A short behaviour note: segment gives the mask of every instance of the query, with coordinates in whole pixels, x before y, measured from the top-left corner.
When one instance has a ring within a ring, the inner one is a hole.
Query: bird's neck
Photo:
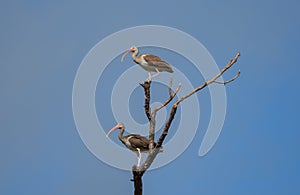
[[[125,128],[122,128],[119,130],[118,137],[122,142],[122,140],[124,136],[123,137],[124,129]]]
[[[137,64],[139,62],[139,58],[137,57],[138,53],[138,50],[135,50],[132,54],[132,58]]]

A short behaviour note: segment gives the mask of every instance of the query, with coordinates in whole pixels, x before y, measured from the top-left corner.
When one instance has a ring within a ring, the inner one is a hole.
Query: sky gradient
[[[2,1],[0,8],[1,39],[0,50],[0,88],[1,92],[0,111],[0,145],[0,194],[12,195],[23,194],[62,194],[133,194],[133,185],[130,181],[132,173],[114,168],[98,160],[85,146],[78,135],[72,114],[72,89],[76,72],[82,60],[89,50],[102,39],[114,32],[130,27],[149,24],[169,26],[187,32],[201,42],[207,48],[221,69],[239,50],[242,55],[234,68],[224,75],[225,79],[235,75],[237,68],[241,69],[242,74],[236,81],[226,86],[227,94],[227,115],[221,135],[212,150],[204,157],[198,157],[198,151],[209,117],[209,95],[207,89],[197,94],[201,104],[201,124],[192,143],[183,154],[171,163],[161,168],[146,173],[143,178],[144,184],[144,194],[184,194],[231,195],[300,194],[299,179],[300,181],[299,130],[299,106],[300,88],[298,84],[300,39],[299,2],[290,0],[284,2],[264,1],[245,2],[233,0],[224,2],[212,1],[199,1],[176,3],[172,1],[153,1],[149,2],[117,1],[104,2],[94,1],[53,1],[49,2],[31,1]],[[106,103],[107,97],[100,98],[104,92],[99,79],[96,95],[100,99],[96,102],[98,115],[109,113],[104,118],[106,131],[116,124]],[[140,106],[131,108],[136,121],[144,122],[145,118],[142,114],[143,92],[137,89],[135,98],[140,101]],[[194,77],[192,66],[182,67],[180,63],[173,65],[186,72],[195,86],[203,83],[203,78]],[[107,82],[118,75],[108,68],[104,78]],[[166,51],[155,50],[155,54],[167,56]],[[131,64],[127,63],[124,67],[129,68]],[[111,137],[117,141],[116,134]],[[186,61],[177,56],[178,60]],[[175,120],[174,125],[179,122]]]

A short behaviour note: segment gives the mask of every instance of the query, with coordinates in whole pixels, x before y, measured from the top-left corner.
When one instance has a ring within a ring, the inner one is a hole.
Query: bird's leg
[[[149,83],[152,79],[152,76],[150,72],[148,72],[148,76],[147,80]]]
[[[137,148],[138,154],[138,168],[140,165],[141,157],[141,153],[139,148]]]
[[[155,69],[157,73],[156,74],[151,77],[153,78],[159,76],[160,73],[158,69],[156,67]]]

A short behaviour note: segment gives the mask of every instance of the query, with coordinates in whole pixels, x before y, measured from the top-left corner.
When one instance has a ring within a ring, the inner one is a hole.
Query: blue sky
[[[176,3],[172,1],[136,1],[105,2],[93,1],[53,1],[49,2],[33,1],[2,1],[0,8],[1,39],[0,50],[0,81],[1,96],[0,107],[1,123],[0,150],[1,154],[0,167],[0,194],[133,194],[133,184],[129,181],[132,173],[114,168],[98,160],[85,146],[77,133],[72,112],[72,88],[76,72],[82,60],[89,50],[102,39],[114,32],[133,26],[151,24],[169,26],[187,32],[204,44],[221,68],[239,49],[242,55],[236,66],[223,77],[230,78],[239,67],[242,72],[241,77],[233,83],[227,86],[227,114],[222,133],[213,149],[204,157],[197,156],[199,145],[203,137],[205,125],[201,125],[191,145],[181,156],[167,166],[146,173],[144,177],[144,190],[145,194],[258,194],[299,194],[300,171],[298,113],[300,88],[298,84],[300,39],[299,2],[290,0],[285,2],[263,1],[225,1],[200,1]],[[201,100],[204,111],[209,103],[209,93],[205,90],[198,95]],[[105,122],[106,129],[116,124],[110,115]],[[197,78],[191,76],[191,80],[197,85]],[[202,113],[205,122],[209,119]],[[110,112],[108,109],[97,112]],[[182,68],[188,72],[190,68]]]

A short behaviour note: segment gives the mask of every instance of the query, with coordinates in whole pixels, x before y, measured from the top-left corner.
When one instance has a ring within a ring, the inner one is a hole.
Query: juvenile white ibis
[[[137,134],[132,134],[125,136],[123,136],[124,130],[125,132],[125,127],[122,123],[118,123],[116,126],[109,130],[107,134],[106,135],[107,138],[111,132],[115,130],[120,129],[118,135],[119,140],[129,149],[132,151],[137,153],[138,157],[138,166],[140,166],[141,156],[141,152],[148,152],[149,150],[149,143],[150,143],[149,139]],[[162,146],[160,149],[160,152],[164,151],[163,150]],[[156,143],[154,143],[154,148],[156,145]]]
[[[154,55],[150,54],[142,54],[138,56],[137,55],[139,51],[137,47],[135,46],[133,46],[122,56],[121,61],[122,62],[126,56],[127,55],[131,52],[132,52],[132,58],[134,62],[138,64],[144,69],[149,72],[148,73],[149,77],[148,78],[149,81],[153,78],[157,76],[162,72],[164,71],[172,73],[173,71],[173,70],[170,64],[169,64],[158,57]],[[150,72],[156,72],[156,73],[153,77]]]

